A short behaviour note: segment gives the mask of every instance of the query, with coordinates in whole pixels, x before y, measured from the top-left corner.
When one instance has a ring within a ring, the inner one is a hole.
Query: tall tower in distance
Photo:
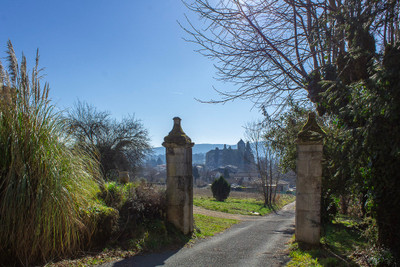
[[[237,144],[237,148],[239,151],[243,151],[244,153],[245,149],[245,144],[243,140],[241,138],[240,140]]]

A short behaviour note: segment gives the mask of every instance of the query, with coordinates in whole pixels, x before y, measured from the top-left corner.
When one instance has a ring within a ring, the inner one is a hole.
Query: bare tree
[[[205,24],[203,28],[196,26],[188,20],[187,26],[182,26],[191,37],[187,40],[201,46],[197,51],[207,57],[214,60],[217,71],[217,79],[232,82],[238,87],[232,91],[218,91],[222,99],[206,101],[213,103],[221,103],[239,98],[250,99],[260,107],[276,107],[276,111],[284,107],[288,98],[315,103],[319,101],[319,93],[324,90],[319,83],[322,79],[332,79],[334,65],[339,58],[343,59],[344,64],[348,64],[345,55],[352,37],[351,33],[357,31],[371,31],[382,45],[399,39],[399,2],[395,0],[384,1],[362,0],[270,0],[266,1],[256,0],[224,0],[218,1],[196,0],[184,2],[188,9],[198,14]],[[363,49],[375,49],[366,42]],[[351,25],[347,29],[344,25]]]
[[[146,155],[150,152],[150,147],[148,133],[140,121],[131,116],[126,117],[119,121],[110,118],[109,112],[98,111],[95,107],[83,102],[78,102],[73,109],[67,114],[67,120],[69,127],[69,131],[75,138],[78,143],[85,146],[94,153],[98,153],[104,176],[109,176],[116,171],[134,171],[140,166]]]
[[[279,180],[279,176],[278,172],[274,172],[274,166],[276,162],[274,154],[270,143],[266,140],[265,135],[265,130],[266,128],[264,124],[260,122],[249,123],[246,127],[246,136],[251,145],[256,161],[256,167],[259,174],[260,178],[261,189],[264,201],[264,206],[271,206],[275,202],[276,196],[276,192]],[[276,185],[274,190],[273,184]]]

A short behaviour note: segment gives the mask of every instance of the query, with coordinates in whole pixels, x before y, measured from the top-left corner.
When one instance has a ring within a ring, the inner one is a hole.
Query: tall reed
[[[41,88],[40,81],[39,57],[37,52],[35,66],[28,76],[26,59],[23,55],[20,67],[10,40],[8,46],[8,72],[0,62],[0,245],[0,261],[7,264],[30,265],[71,254],[80,249],[84,241],[91,237],[90,223],[85,215],[85,211],[98,190],[98,186],[95,179],[100,177],[98,163],[89,155],[77,148],[71,148],[68,144],[68,137],[63,133],[64,122],[56,112],[48,97],[49,87],[47,83]]]

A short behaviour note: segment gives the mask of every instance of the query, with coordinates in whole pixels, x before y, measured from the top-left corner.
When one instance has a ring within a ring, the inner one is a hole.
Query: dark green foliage
[[[214,198],[218,201],[223,201],[228,198],[231,188],[230,184],[225,180],[223,176],[219,177],[221,178],[215,180],[212,184],[211,188],[213,195]]]
[[[338,130],[335,134],[335,138],[327,147],[331,153],[328,159],[330,175],[338,181],[342,180],[340,186],[359,196],[364,207],[369,202],[369,212],[377,219],[378,229],[378,240],[379,244],[390,249],[398,259],[400,255],[400,232],[396,229],[400,223],[400,195],[397,191],[400,187],[400,174],[397,166],[400,166],[400,74],[398,62],[400,62],[400,45],[387,45],[382,61],[373,64],[364,65],[369,75],[366,79],[363,75],[356,80],[348,81],[346,77],[337,81],[330,81],[323,84],[329,88],[324,92],[322,104],[327,112],[331,115]],[[347,57],[358,56],[351,53]]]
[[[307,119],[307,113],[312,110],[298,104],[290,99],[287,105],[291,108],[279,116],[273,119],[264,112],[265,116],[265,120],[264,124],[267,129],[265,137],[268,142],[270,142],[272,148],[280,160],[279,164],[283,172],[294,171],[296,170],[296,160],[297,156],[296,143],[297,136],[302,127],[305,123]]]

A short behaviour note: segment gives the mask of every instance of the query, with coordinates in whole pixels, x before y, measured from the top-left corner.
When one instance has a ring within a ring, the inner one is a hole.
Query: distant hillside
[[[215,149],[217,146],[219,149],[223,149],[224,145],[225,144],[195,144],[193,148],[193,154],[204,154],[211,150]],[[163,147],[155,147],[153,150],[154,154],[157,155],[164,155],[165,153],[165,148]],[[237,148],[236,145],[227,145],[227,147],[231,146],[233,150]]]

